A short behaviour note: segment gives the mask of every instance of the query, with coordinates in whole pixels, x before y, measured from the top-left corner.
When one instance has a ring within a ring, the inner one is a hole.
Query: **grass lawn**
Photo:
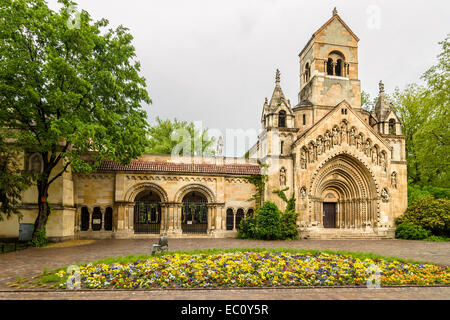
[[[252,249],[206,250],[165,252],[152,257],[147,255],[107,258],[87,264],[80,265],[80,274],[78,278],[82,289],[137,289],[160,288],[263,287],[303,286],[341,286],[350,285],[365,286],[368,280],[378,281],[382,285],[401,285],[412,284],[423,285],[450,284],[450,267],[393,257],[385,257],[370,253],[320,250],[281,249]],[[20,278],[9,286],[19,288],[44,288],[59,289],[66,288],[67,279],[77,280],[64,269],[45,271],[40,276],[30,279]]]

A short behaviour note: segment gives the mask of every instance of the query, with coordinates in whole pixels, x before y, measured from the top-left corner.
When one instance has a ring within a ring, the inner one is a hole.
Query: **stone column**
[[[207,207],[207,232],[210,232],[212,229],[212,208],[209,204]]]
[[[89,218],[89,224],[88,231],[92,231],[92,219],[93,209],[89,207],[88,206]]]
[[[233,208],[233,231],[236,231],[236,215],[237,211],[235,212]]]
[[[101,231],[103,231],[106,229],[104,228],[105,222],[105,210],[107,209],[103,208],[100,208],[101,212],[101,218],[102,216],[101,220],[102,218],[101,223]]]
[[[160,214],[160,233],[164,233],[166,230],[166,224],[167,226],[166,219],[165,206],[163,204],[159,204],[161,213]]]
[[[176,204],[174,207],[174,212],[175,226],[174,231],[177,233],[182,233],[181,222],[181,212],[182,204]]]

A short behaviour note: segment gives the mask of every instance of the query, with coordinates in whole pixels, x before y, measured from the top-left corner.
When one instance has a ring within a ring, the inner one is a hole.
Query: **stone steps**
[[[300,231],[301,237],[304,238],[318,240],[373,240],[390,239],[393,237],[386,233],[364,232],[363,230],[353,229],[320,229],[318,230],[306,230]]]

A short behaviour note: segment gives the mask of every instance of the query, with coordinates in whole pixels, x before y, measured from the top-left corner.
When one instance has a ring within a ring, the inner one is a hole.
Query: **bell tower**
[[[358,78],[358,45],[359,39],[345,23],[338,14],[335,7],[331,18],[320,28],[314,33],[309,41],[299,55],[300,61],[300,78],[299,107],[307,105],[311,105],[320,109],[328,109],[335,106],[345,99],[354,109],[360,109],[361,105],[361,100],[360,82]]]

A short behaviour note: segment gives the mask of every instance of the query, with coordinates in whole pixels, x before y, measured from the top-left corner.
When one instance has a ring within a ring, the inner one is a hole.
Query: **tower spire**
[[[276,71],[276,84],[279,85],[280,83],[280,72],[278,68]]]
[[[384,94],[384,82],[383,84],[382,80],[380,80],[379,85],[379,92],[380,94]]]

